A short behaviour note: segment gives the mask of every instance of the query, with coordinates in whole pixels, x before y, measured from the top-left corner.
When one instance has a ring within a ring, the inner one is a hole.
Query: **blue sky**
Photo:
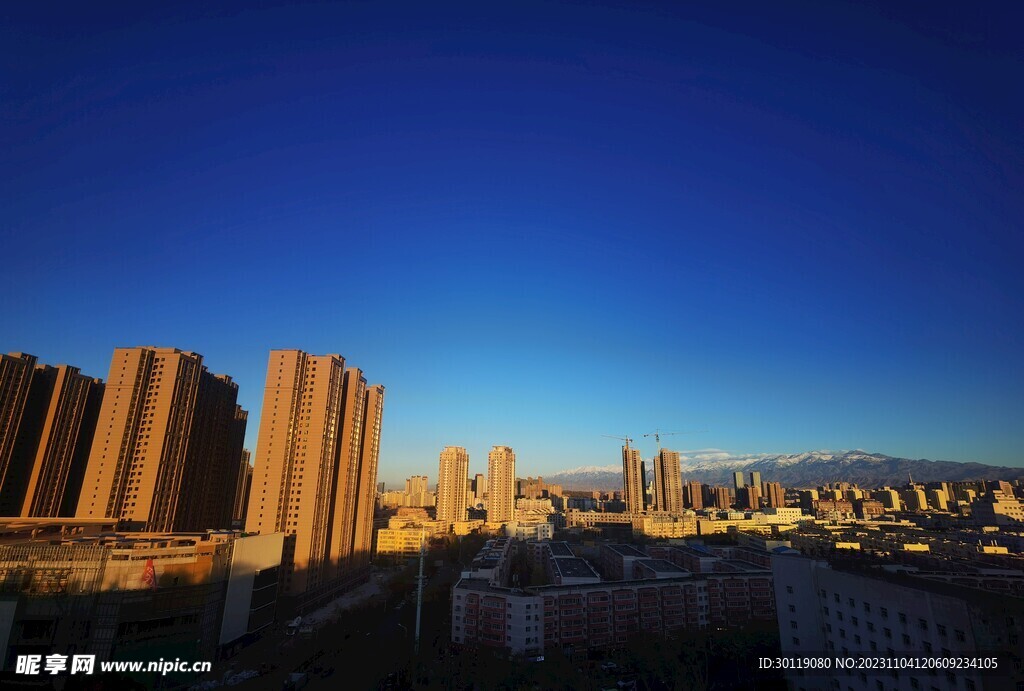
[[[896,455],[1022,465],[1023,424],[1021,221],[1024,216],[1024,56],[1015,30],[1023,16],[1016,4],[900,3],[600,4],[581,3],[239,4],[6,7],[0,28],[0,249],[0,348],[26,351],[104,377],[115,345],[158,344],[200,351],[211,370],[236,377],[254,445],[268,349],[279,347],[341,353],[387,389],[380,478],[392,483],[419,472],[436,479],[437,453],[447,443],[470,448],[471,472],[484,471],[491,444],[513,445],[522,475],[617,460],[618,445],[601,434],[638,436],[654,429],[708,430],[685,443],[747,453],[860,448]]]

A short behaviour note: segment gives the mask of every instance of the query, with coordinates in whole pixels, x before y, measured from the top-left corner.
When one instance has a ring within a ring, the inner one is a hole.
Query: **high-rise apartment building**
[[[684,486],[685,495],[684,502],[685,507],[697,510],[704,507],[703,496],[703,488],[700,482],[696,481],[689,481]]]
[[[246,524],[246,531],[264,533],[285,532],[283,591],[291,597],[328,592],[369,557],[383,399],[383,386],[368,387],[358,368],[345,369],[345,358],[335,354],[316,356],[297,350],[273,350],[270,354]]]
[[[330,546],[331,578],[340,578],[345,570],[353,565],[350,559],[353,555],[360,468],[359,463],[366,399],[366,380],[358,368],[349,367],[344,372],[340,430],[341,434],[338,445],[338,456],[335,471],[333,502],[333,512],[330,518],[331,530]]]
[[[0,488],[7,484],[7,474],[10,469],[15,443],[21,423],[37,358],[23,353],[11,353],[7,355],[0,354]]]
[[[779,482],[764,482],[762,485],[762,495],[765,500],[765,505],[770,508],[781,508],[785,507],[785,491]]]
[[[239,464],[238,475],[236,481],[234,508],[232,514],[233,521],[240,521],[244,526],[249,496],[251,491],[252,477],[251,452],[247,449],[243,449]]]
[[[71,517],[75,512],[92,444],[104,388],[102,381],[81,374],[78,368],[65,365],[50,367],[45,365],[36,367],[16,448],[15,463],[20,465],[19,452],[25,451],[25,482],[22,486],[20,512],[7,513],[8,504],[0,508],[0,515],[20,515],[26,517]]]
[[[761,488],[758,486],[751,485],[746,487],[742,488],[737,491],[737,503],[739,508],[757,510],[761,508]]]
[[[759,471],[751,471],[749,475],[750,477],[750,486],[757,487],[760,491],[761,485],[761,475]]]
[[[505,523],[515,520],[515,492],[516,488],[515,465],[515,455],[511,447],[505,446],[494,446],[488,455],[488,496],[487,521],[493,523]]]
[[[9,449],[0,486],[0,516],[68,517],[74,514],[98,414],[103,388],[102,381],[82,375],[76,367],[37,365],[28,371],[27,396],[19,395],[25,383],[23,365],[36,360],[31,356],[12,354],[0,365],[0,387],[7,387],[0,395],[6,402],[4,420],[18,422],[16,426],[0,425],[0,449]],[[13,443],[6,437],[13,434]],[[14,409],[20,403],[20,411]]]
[[[245,413],[237,405],[237,385],[227,376],[210,374],[203,365],[201,355],[172,348],[137,347],[115,349],[76,510],[76,518],[117,518],[126,529],[158,532],[193,531],[230,527],[238,465],[245,425]]]
[[[355,523],[355,531],[353,541],[353,566],[357,569],[367,568],[371,557],[374,511],[376,504],[376,495],[375,490],[379,459],[382,420],[385,388],[380,384],[367,386],[365,394],[363,429],[359,459],[359,480],[356,487],[357,497]]]
[[[465,493],[465,484],[468,473],[469,455],[464,447],[448,446],[440,452],[437,490],[436,519],[440,521],[450,522],[465,521],[467,517],[467,501]]]
[[[732,505],[732,498],[728,487],[718,486],[708,487],[708,498],[711,500],[707,503],[714,505],[717,509],[729,509]]]
[[[639,450],[628,446],[622,446],[624,490],[624,495],[627,513],[640,513],[647,510],[643,464]]]
[[[405,485],[407,494],[417,494],[426,493],[428,490],[428,480],[427,476],[412,476],[406,480]]]
[[[681,515],[683,508],[682,485],[679,452],[664,449],[660,449],[654,461],[655,505],[658,511]]]
[[[484,505],[485,503],[487,488],[486,476],[477,472],[474,477],[473,482],[473,495],[471,499],[471,503],[474,507]]]

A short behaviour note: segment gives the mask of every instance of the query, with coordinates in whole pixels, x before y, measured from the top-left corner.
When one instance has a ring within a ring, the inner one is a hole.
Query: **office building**
[[[199,354],[171,348],[138,347],[115,348],[75,515],[79,518],[115,518],[123,529],[152,532],[172,532],[230,528],[245,421],[244,411],[237,407],[237,386],[228,376],[209,374]]]
[[[682,485],[680,466],[680,456],[678,452],[665,449],[660,449],[654,460],[655,506],[658,511],[676,514],[682,513],[683,508]]]
[[[488,491],[487,522],[492,523],[505,523],[515,519],[515,455],[511,447],[505,446],[494,446],[488,456]]]
[[[640,513],[646,511],[647,507],[645,488],[644,469],[643,464],[639,450],[626,445],[622,447],[623,474],[624,486],[623,497],[626,503],[626,513]]]
[[[246,530],[261,533],[285,532],[282,585],[285,596],[300,598],[305,603],[326,599],[341,589],[366,579],[365,565],[369,560],[384,387],[367,385],[359,369],[346,367],[341,355],[313,355],[297,350],[274,350],[270,352]]]
[[[75,512],[103,394],[102,381],[82,375],[76,367],[36,365],[32,371],[27,395],[24,399],[19,423],[15,431],[15,438],[0,488],[0,516],[69,517]],[[0,437],[0,448],[8,445]]]
[[[468,476],[469,455],[464,447],[448,446],[441,451],[439,458],[439,469],[437,491],[437,505],[436,518],[443,521],[454,522],[467,520],[467,500],[465,490],[466,480]]]
[[[734,489],[738,490],[745,487],[744,475],[742,471],[736,471],[733,473],[734,481]]]

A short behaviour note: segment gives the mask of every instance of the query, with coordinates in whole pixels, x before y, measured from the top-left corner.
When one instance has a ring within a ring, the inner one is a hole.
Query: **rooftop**
[[[564,578],[570,578],[587,577],[598,578],[597,574],[590,565],[584,559],[572,557],[574,558],[560,558],[553,560],[554,567],[560,576]]]
[[[621,556],[645,558],[648,556],[643,552],[630,545],[624,544],[609,544],[604,546],[609,549],[621,555]]]
[[[557,558],[566,557],[570,558],[575,557],[569,545],[565,542],[550,542],[548,545],[552,556]]]
[[[664,559],[639,559],[635,563],[658,573],[674,573],[685,574],[689,572],[674,564]]]

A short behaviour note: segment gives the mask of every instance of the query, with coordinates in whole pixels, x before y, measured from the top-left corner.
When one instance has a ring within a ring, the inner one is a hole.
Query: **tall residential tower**
[[[270,354],[245,530],[263,533],[283,532],[286,536],[282,562],[284,593],[293,596],[327,592],[368,562],[383,400],[383,386],[367,387],[360,370],[346,367],[341,355],[311,355],[298,350],[273,350]]]
[[[511,447],[505,446],[494,446],[488,456],[488,489],[487,522],[492,523],[505,523],[515,520],[515,455]]]
[[[465,488],[468,475],[469,455],[464,447],[448,446],[440,452],[437,490],[436,519],[440,521],[453,522],[467,520],[467,502]]]
[[[75,511],[93,437],[103,391],[102,381],[81,374],[76,367],[39,365],[26,371],[22,366],[36,360],[31,356],[12,354],[3,358],[0,368],[0,407],[7,422],[0,425],[0,456],[8,449],[0,480],[0,516],[46,517],[73,516]],[[20,395],[27,384],[27,396]]]
[[[631,513],[641,513],[647,510],[646,499],[644,469],[643,464],[639,450],[626,445],[622,447],[624,491],[624,497],[626,504],[626,512]]]
[[[236,405],[237,385],[227,376],[210,374],[203,364],[201,355],[172,348],[137,347],[115,349],[76,511],[77,518],[118,518],[126,529],[152,531],[201,531],[229,527],[245,425],[245,412]]]
[[[654,461],[655,501],[655,505],[658,511],[674,514],[681,514],[683,509],[682,485],[679,452],[664,449],[660,449]]]

